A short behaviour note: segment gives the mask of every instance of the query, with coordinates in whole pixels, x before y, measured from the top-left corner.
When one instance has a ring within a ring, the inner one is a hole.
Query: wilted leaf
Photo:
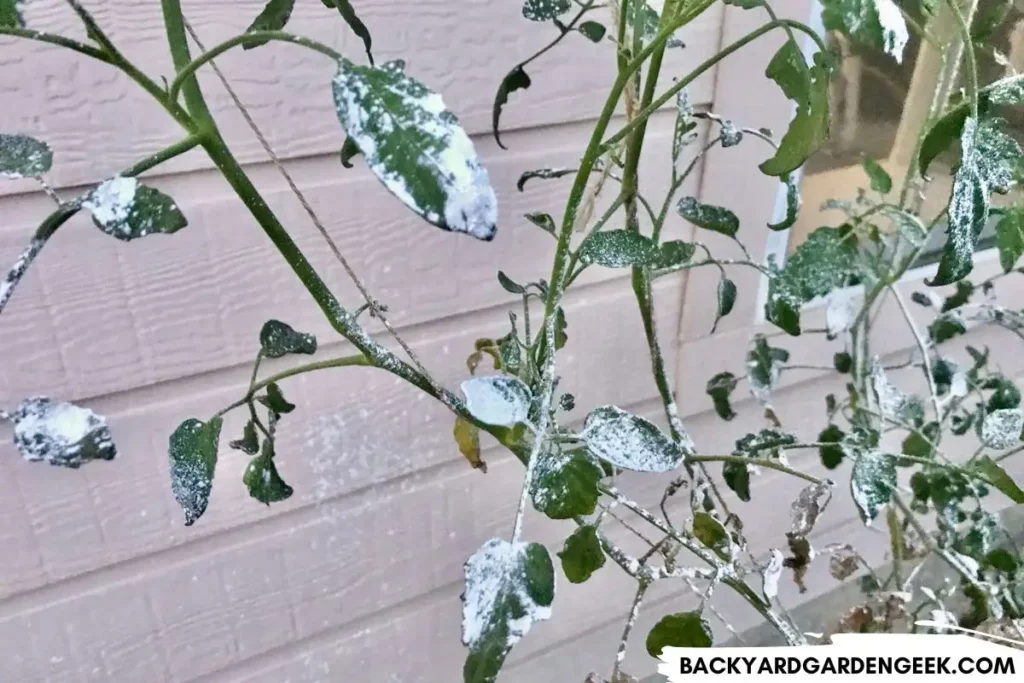
[[[283,415],[292,412],[296,406],[286,400],[278,384],[271,382],[266,388],[266,395],[258,397],[258,400],[271,411],[279,415]]]
[[[666,616],[661,619],[648,634],[646,641],[647,652],[653,657],[660,656],[664,647],[671,647],[710,648],[713,644],[713,638],[710,626],[699,612],[685,612]]]
[[[311,355],[316,353],[317,347],[317,341],[315,335],[298,332],[288,325],[280,321],[272,319],[266,322],[262,328],[259,337],[264,356],[271,358],[279,358],[288,354],[302,354]]]
[[[1021,151],[1015,140],[999,130],[997,121],[987,120],[979,122],[970,116],[965,122],[961,137],[961,163],[955,174],[948,211],[947,240],[936,276],[926,284],[933,286],[950,284],[965,277],[973,268],[973,253],[979,237],[988,220],[990,207],[990,196],[993,192],[1006,193],[1014,183],[1013,169],[1021,157]]]
[[[1015,207],[1007,210],[1003,213],[995,227],[1001,266],[1006,273],[1010,272],[1024,253],[1024,209]]]
[[[727,421],[732,420],[736,415],[731,406],[730,399],[730,395],[737,385],[738,381],[732,373],[724,372],[716,375],[709,380],[706,386],[706,392],[712,399],[716,413],[723,419]]]
[[[740,500],[747,502],[751,501],[750,484],[750,474],[749,465],[745,463],[740,463],[728,462],[723,464],[723,479],[728,487],[735,493]]]
[[[748,372],[747,379],[752,395],[763,404],[768,404],[772,393],[779,381],[782,365],[788,361],[789,353],[784,349],[771,347],[765,337],[759,334],[754,337],[752,346],[747,355],[747,366]]]
[[[154,189],[141,184],[136,178],[116,177],[105,181],[95,188],[81,205],[91,212],[95,225],[105,233],[123,241],[128,241],[155,233],[171,234],[187,226],[187,220],[170,197]]]
[[[577,29],[579,32],[593,42],[598,43],[603,39],[606,34],[606,28],[603,24],[593,21],[586,21],[581,23]]]
[[[181,423],[171,436],[169,442],[169,454],[172,492],[184,511],[186,526],[192,525],[206,510],[212,486],[217,460],[219,438],[223,420],[217,416],[207,423],[191,418]]]
[[[525,215],[525,218],[535,225],[553,236],[557,236],[557,230],[554,220],[550,214],[544,213],[531,213]]]
[[[552,519],[567,519],[593,514],[600,494],[597,484],[604,475],[602,470],[589,455],[585,448],[564,452],[546,452],[541,455],[530,484],[530,492],[535,508]]]
[[[806,536],[812,531],[819,517],[825,510],[831,499],[834,484],[827,480],[821,483],[813,483],[802,489],[797,498],[791,505],[791,512],[792,524],[790,533],[801,536]]]
[[[268,439],[263,442],[263,446],[261,454],[251,460],[243,476],[243,481],[253,498],[267,505],[288,499],[293,493],[293,489],[280,477],[274,462],[274,444],[272,440]]]
[[[682,462],[684,455],[682,448],[662,432],[657,426],[645,419],[622,410],[614,406],[605,406],[594,409],[586,418],[583,431],[580,436],[591,452],[618,467],[629,470],[647,472],[665,472],[673,470]]]
[[[471,415],[485,424],[510,427],[518,423],[527,423],[532,395],[529,388],[520,380],[510,377],[493,376],[491,377],[473,378],[462,383],[461,388],[466,397],[467,408]]]
[[[354,166],[351,160],[362,153],[358,146],[352,138],[347,137],[343,143],[340,155],[340,161],[343,167],[347,168],[351,168]]]
[[[568,12],[571,8],[571,0],[525,0],[523,5],[522,12],[523,16],[532,21],[541,22],[550,20]]]
[[[578,528],[566,540],[562,550],[558,553],[565,576],[571,583],[578,584],[586,582],[593,574],[605,564],[606,560],[595,526],[585,525]]]
[[[966,325],[962,318],[956,313],[949,313],[937,317],[928,327],[928,331],[931,338],[934,343],[939,344],[962,334],[966,333]]]
[[[240,450],[245,453],[250,455],[254,455],[260,451],[260,444],[256,428],[254,421],[250,419],[246,424],[243,430],[243,435],[241,439],[229,442],[229,447],[236,450]]]
[[[542,168],[524,172],[517,181],[517,187],[518,191],[523,192],[527,182],[533,179],[540,179],[545,180],[558,179],[567,176],[576,174],[579,170],[575,168]]]
[[[786,214],[779,222],[767,224],[770,230],[779,231],[790,229],[796,222],[802,205],[802,200],[796,174],[791,173],[785,177],[784,182],[786,189]]]
[[[343,19],[356,36],[362,40],[371,67],[374,63],[372,52],[372,38],[368,29],[358,16],[349,0],[330,0],[335,8],[337,8]]]
[[[800,335],[799,313],[802,305],[816,298],[825,296],[837,289],[849,285],[858,271],[856,243],[848,237],[848,230],[844,228],[821,227],[813,231],[809,236],[786,261],[785,268],[770,278],[768,300],[765,306],[766,318],[791,335]]]
[[[10,416],[14,424],[13,435],[14,444],[27,462],[44,461],[52,465],[75,468],[90,460],[112,460],[117,454],[106,419],[90,410],[67,403],[54,403],[46,397],[34,397],[22,401]]]
[[[1001,466],[988,456],[983,456],[972,462],[972,469],[980,473],[997,489],[1017,504],[1024,504],[1024,493],[1018,485],[1005,471]]]
[[[46,143],[24,135],[18,135],[0,134],[0,178],[9,178],[14,179],[41,175],[49,171],[52,165],[52,152]],[[3,11],[4,2],[10,0],[0,0],[0,26],[4,26]]]
[[[860,567],[860,561],[859,556],[850,545],[843,545],[833,550],[831,555],[829,564],[830,574],[837,580],[842,581],[848,578],[857,572]]]
[[[523,295],[526,291],[525,287],[517,283],[507,276],[503,271],[499,270],[497,275],[498,281],[504,290],[512,294]]]
[[[784,556],[782,552],[773,547],[770,551],[769,561],[762,571],[762,592],[766,600],[770,603],[778,596],[778,586],[784,566]]]
[[[453,435],[457,443],[460,452],[474,469],[480,469],[483,473],[487,473],[487,466],[481,457],[479,430],[477,426],[461,417],[457,417],[453,431]]]
[[[829,138],[829,72],[821,63],[809,68],[799,46],[790,39],[775,55],[767,67],[766,75],[778,84],[788,98],[796,103],[796,113],[774,156],[760,165],[761,171],[767,175],[781,177],[793,172]]]
[[[693,534],[703,545],[713,550],[722,558],[728,560],[731,556],[731,550],[732,542],[728,531],[720,521],[705,512],[698,512],[694,514],[693,529]]]
[[[892,189],[892,178],[884,168],[876,161],[870,158],[865,158],[863,162],[863,166],[870,180],[871,189],[878,193],[885,194],[889,193]]]
[[[440,96],[404,73],[400,66],[392,62],[379,68],[360,66],[343,59],[333,82],[334,101],[338,117],[346,132],[364,154],[368,167],[393,195],[428,222],[442,229],[466,233],[483,240],[493,239],[497,228],[497,201],[487,174],[468,136],[455,116],[447,110]]]
[[[534,623],[549,618],[555,591],[555,578],[550,556],[544,546],[536,543],[512,543],[496,538],[485,543],[465,564],[466,587],[463,596],[462,642],[470,649],[462,672],[466,683],[494,683],[509,651],[530,629]]]
[[[739,219],[731,210],[721,207],[702,203],[693,197],[684,197],[678,201],[677,210],[680,215],[694,225],[701,228],[711,230],[734,238],[739,228]]]
[[[823,21],[826,29],[838,31],[853,40],[869,47],[883,51],[891,56],[898,62],[902,61],[904,50],[909,38],[908,28],[898,5],[892,0],[822,0],[823,10]]]
[[[862,521],[869,526],[881,510],[891,499],[897,483],[897,474],[894,459],[876,451],[863,451],[858,456],[852,469],[850,486],[852,496],[858,508]]]
[[[283,29],[287,23],[294,9],[295,0],[269,0],[263,10],[248,28],[246,32],[259,31],[278,31]],[[265,44],[267,39],[244,43],[242,48],[247,50]]]
[[[969,280],[962,280],[956,283],[956,292],[951,296],[946,298],[941,307],[940,312],[945,313],[960,307],[967,303],[975,292],[975,287]]]
[[[988,413],[983,420],[981,430],[981,441],[987,447],[996,450],[1002,450],[1010,448],[1019,443],[1024,422],[1024,415],[1018,407],[1010,409],[1001,409]]]
[[[584,265],[596,264],[605,267],[618,268],[647,265],[658,257],[658,246],[650,239],[637,232],[620,229],[593,233],[579,246],[578,254],[580,263]]]
[[[497,143],[502,149],[507,149],[501,141],[499,129],[500,119],[503,108],[508,102],[509,95],[515,91],[528,89],[531,85],[531,79],[521,65],[516,65],[503,79],[498,88],[492,108],[492,130]],[[518,187],[521,192],[525,180],[521,178]]]

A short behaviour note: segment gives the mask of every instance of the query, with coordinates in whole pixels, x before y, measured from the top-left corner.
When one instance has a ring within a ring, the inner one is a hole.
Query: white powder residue
[[[832,340],[849,330],[856,316],[859,302],[859,297],[848,290],[838,290],[829,297],[826,313],[826,323],[827,337]]]
[[[881,508],[891,500],[892,492],[897,484],[895,466],[891,459],[876,450],[859,454],[854,465],[850,483],[851,494],[861,514],[861,518],[865,525],[870,527]]]
[[[878,17],[878,21],[883,31],[883,42],[885,52],[891,55],[897,62],[902,63],[903,54],[909,38],[909,33],[907,25],[900,8],[891,0],[874,0]]]
[[[581,437],[590,451],[618,467],[640,472],[667,472],[675,469],[684,460],[684,453],[679,444],[675,443],[651,422],[613,406],[603,406],[592,411],[586,419]]]
[[[118,176],[107,180],[97,186],[83,203],[83,207],[90,211],[94,219],[105,228],[111,231],[121,231],[128,232],[128,219],[134,204],[136,193],[139,187],[139,182],[134,178],[127,178]]]
[[[92,411],[69,403],[54,403],[44,396],[24,400],[12,415],[15,423],[14,434],[14,443],[27,461],[45,461],[53,465],[77,468],[85,461],[93,459],[109,460],[115,457],[116,452],[106,420]]]
[[[488,541],[465,562],[466,587],[463,597],[462,643],[472,649],[493,630],[500,627],[501,620],[506,620],[508,632],[505,648],[506,652],[526,634],[535,622],[548,619],[551,614],[550,603],[546,605],[538,604],[528,592],[526,570],[528,544],[510,542],[496,538]],[[522,616],[509,616],[517,613]]]
[[[52,152],[47,144],[24,135],[0,134],[0,178],[17,179],[28,177],[40,176],[50,170],[52,163]],[[20,16],[22,3],[18,0],[15,4],[15,12]]]
[[[778,595],[778,587],[783,568],[784,556],[780,550],[772,548],[769,561],[763,570],[763,593],[766,599],[770,602]]]
[[[393,63],[378,68],[357,66],[343,59],[333,82],[336,112],[346,132],[363,154],[370,169],[397,198],[429,222],[443,229],[467,233],[481,240],[492,240],[497,228],[497,200],[488,176],[469,138],[455,116],[447,110],[441,97],[407,75]]]
[[[981,435],[982,442],[988,447],[995,450],[1002,450],[1010,448],[1019,443],[1024,423],[1024,415],[1019,408],[996,410],[986,415],[982,424]]]
[[[0,313],[2,313],[13,294],[14,290],[24,276],[30,266],[45,244],[44,240],[35,237],[21,253],[0,284]]]
[[[467,380],[461,384],[461,388],[467,399],[467,408],[472,415],[486,424],[510,427],[518,423],[526,423],[528,419],[531,397],[530,389],[521,381],[510,377],[493,376]]]
[[[833,482],[828,479],[820,483],[811,484],[803,489],[791,506],[791,514],[792,520],[791,533],[800,536],[805,536],[811,532],[817,520],[826,508],[832,497]]]
[[[883,416],[890,419],[899,419],[908,403],[908,398],[900,389],[890,383],[878,358],[874,357],[872,364],[872,384],[878,402],[879,408]]]

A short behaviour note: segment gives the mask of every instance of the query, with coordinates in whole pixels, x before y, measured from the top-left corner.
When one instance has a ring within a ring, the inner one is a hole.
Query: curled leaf
[[[483,473],[487,472],[486,462],[482,460],[478,427],[462,417],[457,417],[455,423],[453,434],[460,452],[474,469],[478,469]]]
[[[273,319],[266,322],[263,326],[260,333],[260,341],[263,353],[267,358],[279,358],[288,354],[302,354],[311,355],[316,353],[317,347],[317,341],[315,335],[298,332],[285,323]]]
[[[272,440],[268,439],[264,441],[261,454],[251,460],[243,475],[243,482],[253,498],[267,505],[285,500],[291,497],[293,490],[279,475],[274,460],[274,444]]]
[[[727,372],[723,372],[716,375],[709,380],[706,386],[706,392],[712,399],[716,413],[724,420],[728,421],[733,419],[736,415],[731,406],[730,400],[730,396],[737,386],[738,381],[734,374]]]
[[[500,139],[499,125],[503,108],[508,102],[509,96],[515,91],[527,89],[531,86],[531,79],[521,65],[516,65],[502,80],[496,93],[492,111],[492,129],[495,140],[502,149],[507,149]],[[521,178],[519,186],[521,192],[523,180]]]
[[[354,8],[349,0],[331,0],[333,6],[337,8],[343,19],[349,27],[363,42],[364,48],[371,66],[374,64],[372,52],[372,37],[367,27],[360,19],[357,15]]]
[[[245,32],[262,31],[279,31],[285,27],[294,9],[295,0],[269,0],[262,11]],[[243,43],[243,49],[248,50],[266,44],[267,39]]]

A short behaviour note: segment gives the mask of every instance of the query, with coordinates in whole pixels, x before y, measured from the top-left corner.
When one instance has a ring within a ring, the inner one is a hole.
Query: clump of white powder
[[[128,178],[118,176],[107,180],[97,186],[83,203],[83,207],[91,212],[95,220],[105,228],[126,230],[130,213],[134,203],[139,184],[135,178]]]
[[[14,433],[14,443],[27,461],[46,461],[52,465],[76,468],[86,461],[94,459],[110,460],[115,457],[116,451],[106,420],[92,411],[69,403],[54,403],[44,396],[24,400],[12,415],[15,424]]]

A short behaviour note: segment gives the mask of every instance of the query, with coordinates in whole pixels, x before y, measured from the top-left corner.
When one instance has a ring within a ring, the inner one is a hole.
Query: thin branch
[[[825,482],[813,476],[791,468],[773,460],[755,459],[746,456],[732,455],[693,455],[685,457],[688,462],[707,463],[719,462],[746,465],[753,465],[782,472],[815,484],[823,485]]]
[[[918,328],[908,307],[897,287],[890,285],[890,290],[896,301],[921,353],[924,373],[925,373],[937,421],[942,421],[943,413],[936,384],[933,375],[928,344]]]
[[[623,631],[617,651],[611,678],[612,681],[619,681],[622,664],[625,658],[628,645],[629,638],[639,614],[639,612],[643,599],[651,583],[642,579],[638,582],[638,588],[636,593],[625,625]]]

